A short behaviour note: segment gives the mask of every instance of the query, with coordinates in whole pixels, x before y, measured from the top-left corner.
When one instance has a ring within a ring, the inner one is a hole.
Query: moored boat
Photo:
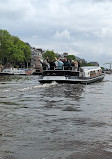
[[[55,68],[54,70],[44,70],[42,74],[39,79],[39,82],[42,83],[50,83],[54,81],[60,83],[74,83],[74,84],[76,83],[87,84],[95,82],[99,82],[103,81],[105,74],[103,73],[101,68],[96,66],[85,66],[87,67],[83,67],[76,69],[78,70],[69,69],[71,70],[59,70]]]
[[[32,73],[32,71],[28,69],[21,69],[13,68],[9,68],[7,69],[3,69],[1,73],[0,71],[0,75],[27,75]]]

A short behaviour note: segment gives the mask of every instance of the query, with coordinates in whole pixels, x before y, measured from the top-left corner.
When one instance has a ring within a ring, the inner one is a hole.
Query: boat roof
[[[88,71],[93,71],[102,69],[98,66],[83,66],[85,67],[81,67],[84,71],[87,70]]]

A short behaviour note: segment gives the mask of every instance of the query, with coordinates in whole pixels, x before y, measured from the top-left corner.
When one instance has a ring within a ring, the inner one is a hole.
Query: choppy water
[[[70,84],[59,84],[55,83],[42,85],[38,81],[38,76],[1,76],[0,79],[0,159],[112,159],[112,75],[106,75],[103,83],[95,83],[90,85]]]

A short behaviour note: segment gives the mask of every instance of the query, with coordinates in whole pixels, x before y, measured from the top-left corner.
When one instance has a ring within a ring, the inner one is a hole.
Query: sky
[[[27,42],[32,46],[37,48],[41,48],[44,50],[53,50],[57,53],[69,52],[68,53],[79,57],[86,60],[88,62],[95,61],[99,62],[100,66],[107,67],[110,65],[105,63],[112,62],[112,0],[0,0],[0,29],[7,30],[10,34],[18,37],[25,42]]]

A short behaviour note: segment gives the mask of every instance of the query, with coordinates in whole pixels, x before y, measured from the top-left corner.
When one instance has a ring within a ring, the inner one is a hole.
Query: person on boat
[[[47,62],[49,63],[50,67],[49,68],[50,70],[54,70],[56,67],[55,60],[53,58],[52,61],[49,61],[47,56]]]
[[[55,63],[56,65],[56,69],[62,70],[63,68],[64,63],[63,63],[61,59],[56,60],[58,59],[56,58],[55,57],[56,61]]]
[[[78,61],[78,68],[82,67],[81,66],[81,61]]]
[[[65,59],[64,64],[64,69],[66,70],[70,70],[71,69],[71,65],[70,60]]]
[[[71,64],[72,70],[75,70],[75,61],[73,60],[72,59]]]
[[[79,65],[80,64],[76,61],[74,61],[75,67],[75,71],[78,71]]]
[[[65,57],[62,61],[64,64],[64,66],[67,61],[67,59]]]
[[[43,61],[39,60],[39,62],[40,62],[42,66],[42,70],[47,70],[48,67],[49,69],[49,63],[45,60]]]

